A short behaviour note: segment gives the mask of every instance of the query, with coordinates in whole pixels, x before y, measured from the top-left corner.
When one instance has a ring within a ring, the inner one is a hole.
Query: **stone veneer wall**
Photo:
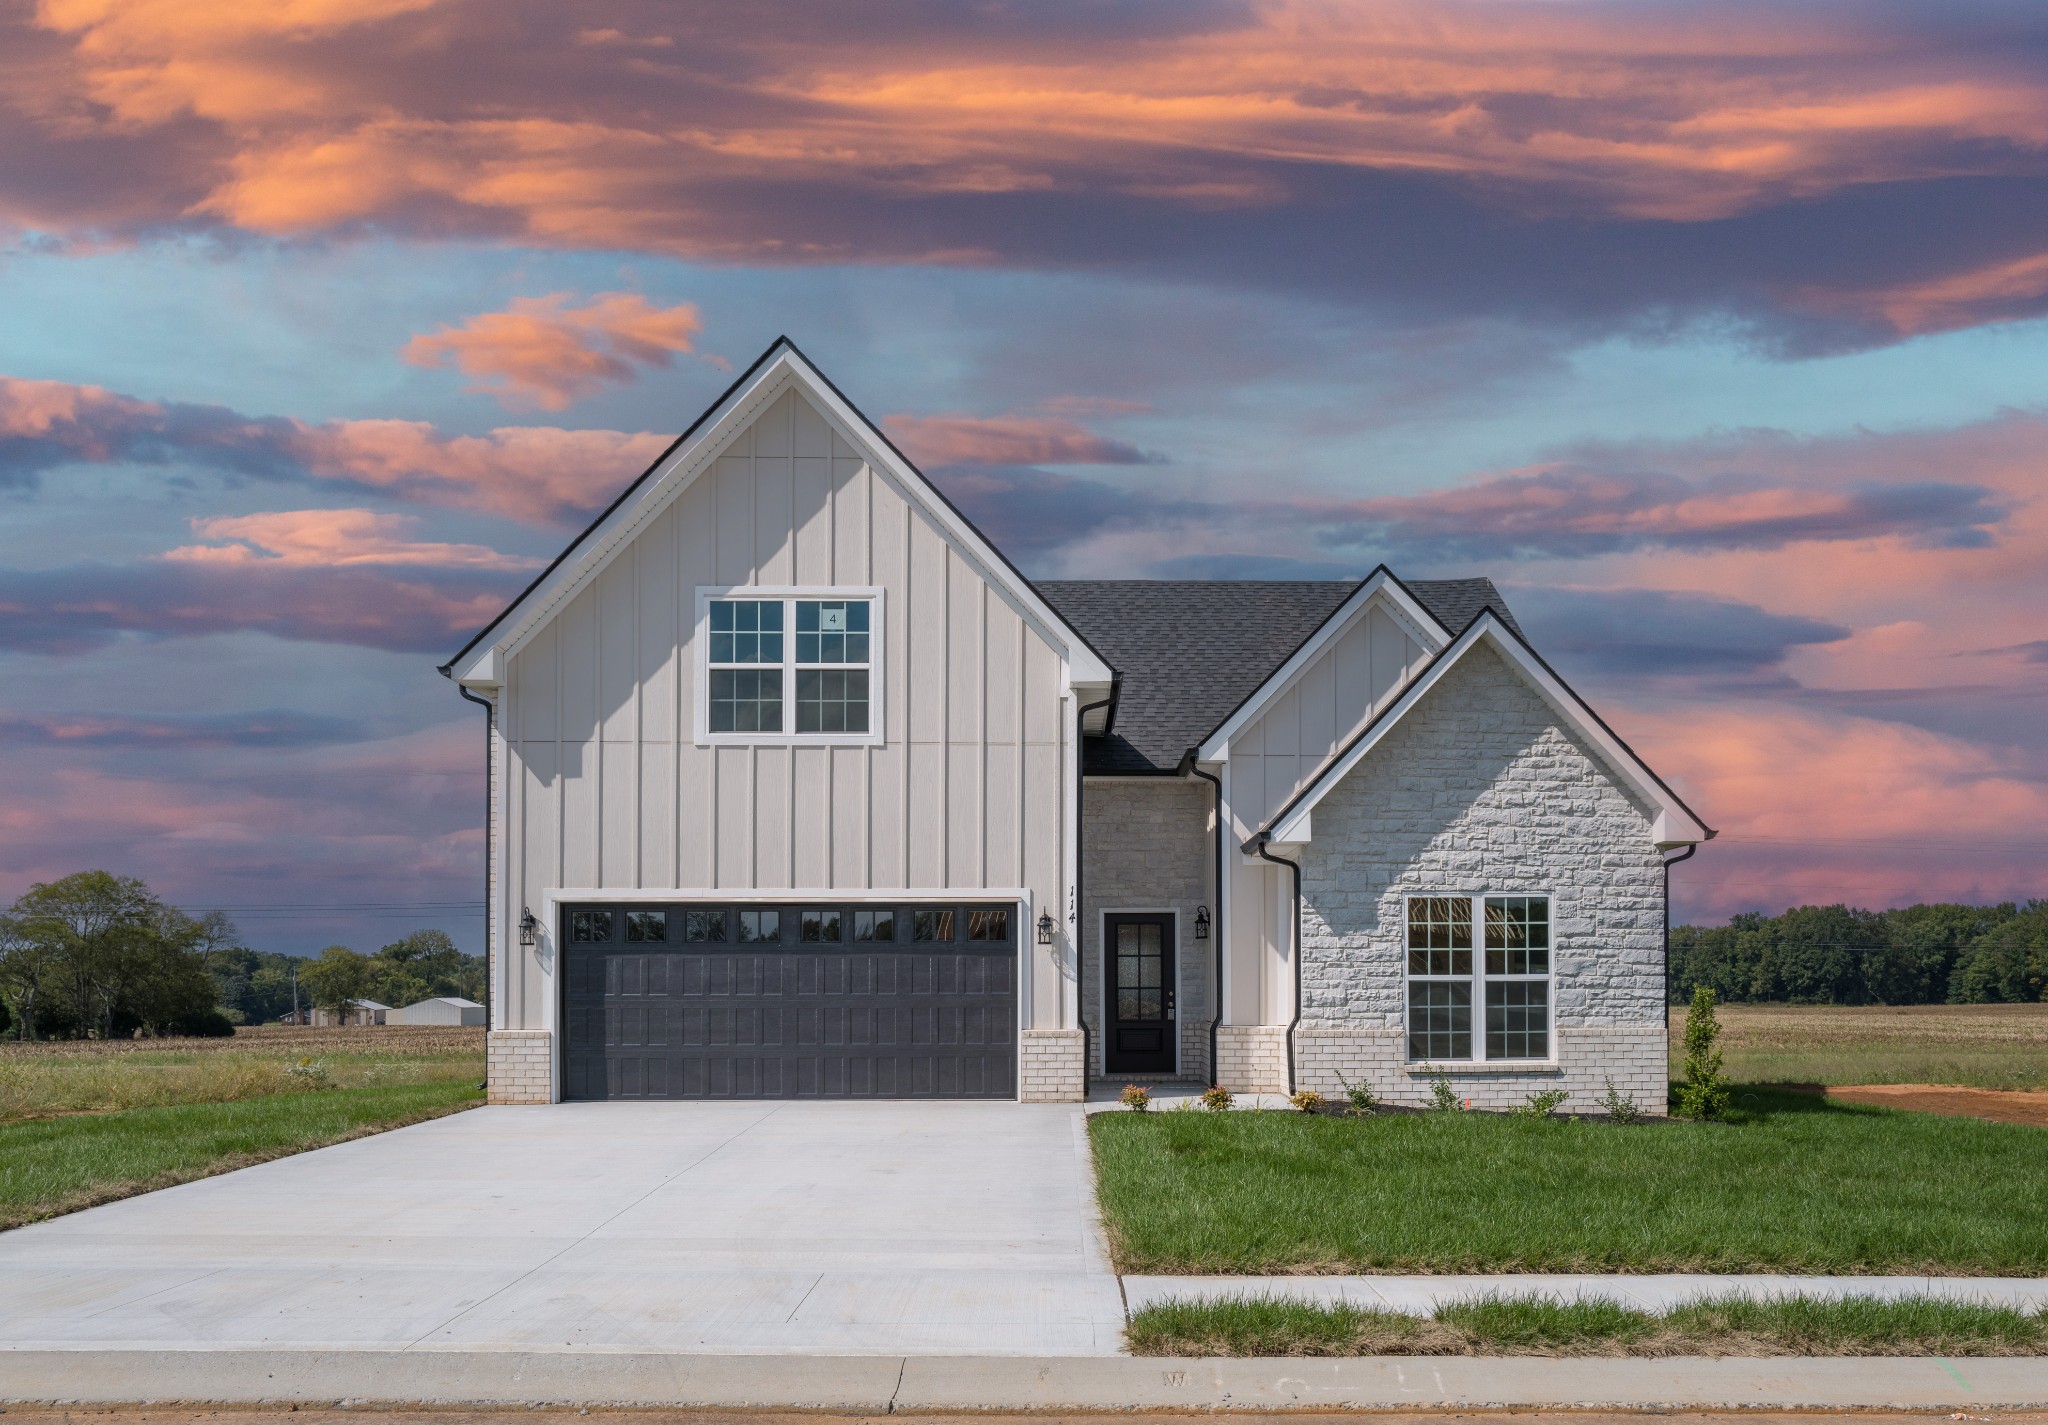
[[[1080,1102],[1086,1097],[1083,1067],[1083,1035],[1079,1029],[1067,1030],[1026,1030],[1021,1033],[1019,1053],[1020,1085],[1019,1099],[1025,1102]]]
[[[1647,1112],[1663,1113],[1666,1100],[1662,858],[1651,839],[1650,814],[1497,654],[1483,645],[1471,651],[1316,808],[1303,863],[1303,1021],[1295,1037],[1301,1086],[1338,1093],[1338,1073],[1396,1103],[1427,1099],[1429,1070],[1405,1062],[1405,896],[1434,893],[1548,894],[1552,899],[1554,1062],[1527,1066],[1448,1064],[1441,1066],[1475,1106],[1506,1106],[1541,1088],[1566,1087],[1572,1110],[1593,1110],[1609,1076]],[[1483,1008],[1475,1006],[1475,1035],[1483,1032]]]
[[[1170,777],[1088,779],[1083,790],[1084,842],[1082,921],[1087,947],[1081,1011],[1090,1028],[1091,1073],[1102,1073],[1101,996],[1106,966],[1100,932],[1100,913],[1129,908],[1161,908],[1178,910],[1176,1013],[1180,1039],[1180,1077],[1208,1081],[1208,1033],[1213,997],[1212,952],[1216,931],[1207,940],[1194,939],[1194,915],[1200,905],[1215,911],[1209,885],[1215,855],[1210,829],[1211,787],[1203,781]]]
[[[487,1101],[492,1104],[544,1104],[552,1101],[551,1033],[543,1030],[496,1030],[487,1035]]]

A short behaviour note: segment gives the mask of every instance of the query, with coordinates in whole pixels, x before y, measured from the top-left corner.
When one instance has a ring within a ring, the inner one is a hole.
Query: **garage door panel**
[[[563,911],[565,1090],[571,1098],[1010,1097],[1016,1092],[1016,921],[1013,907],[964,905],[838,906],[839,943],[800,939],[834,923],[832,909],[727,904],[722,917],[686,916],[687,907],[620,907]],[[780,922],[769,943],[691,943],[683,938],[708,920],[738,933],[744,913],[750,924]],[[906,938],[916,929],[950,938],[932,941],[856,941],[878,917]]]

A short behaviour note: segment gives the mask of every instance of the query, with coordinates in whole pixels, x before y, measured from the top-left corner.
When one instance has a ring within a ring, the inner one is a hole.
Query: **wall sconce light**
[[[1205,940],[1209,937],[1210,923],[1210,914],[1206,906],[1199,906],[1196,911],[1194,919],[1194,939],[1199,940]]]
[[[531,948],[538,945],[540,925],[529,909],[524,909],[518,926],[520,943],[523,947]]]
[[[1054,943],[1055,929],[1055,922],[1048,912],[1042,912],[1036,923],[1037,933],[1037,943],[1041,945],[1050,945]]]

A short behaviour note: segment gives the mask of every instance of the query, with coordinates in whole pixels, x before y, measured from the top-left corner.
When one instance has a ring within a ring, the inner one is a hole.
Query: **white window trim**
[[[696,746],[877,746],[885,744],[886,628],[883,587],[875,586],[741,586],[698,586],[693,634],[695,678],[694,717]],[[709,604],[715,600],[782,601],[785,605],[783,677],[783,703],[786,730],[779,733],[747,732],[713,733],[709,728]],[[796,639],[793,602],[797,600],[862,600],[871,604],[869,639],[869,731],[862,733],[800,733],[793,730],[795,717]]]
[[[1425,1068],[1494,1067],[1540,1069],[1557,1065],[1556,992],[1557,944],[1556,917],[1557,896],[1549,890],[1494,890],[1475,892],[1416,892],[1404,894],[1401,904],[1400,949],[1403,989],[1402,1033],[1405,1064],[1410,1070]],[[1546,899],[1551,910],[1548,970],[1542,975],[1487,975],[1485,969],[1485,934],[1484,903],[1488,898]],[[1469,901],[1473,926],[1472,970],[1469,975],[1412,975],[1407,971],[1409,902],[1416,899],[1461,899]],[[1415,1058],[1407,1056],[1411,987],[1417,981],[1468,984],[1471,990],[1471,1057],[1456,1059]],[[1485,986],[1489,981],[1543,983],[1546,987],[1546,1057],[1492,1059],[1487,1055]]]

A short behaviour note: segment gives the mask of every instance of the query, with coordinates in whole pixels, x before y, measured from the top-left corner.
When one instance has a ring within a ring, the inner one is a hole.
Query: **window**
[[[630,942],[664,942],[667,938],[667,912],[657,911],[629,911],[625,913],[626,927],[626,939]]]
[[[896,939],[895,931],[896,919],[894,911],[872,911],[860,910],[854,912],[854,940],[859,941],[881,941],[892,942]]]
[[[841,941],[841,912],[836,909],[807,909],[800,912],[800,940],[809,943],[837,943]]]
[[[955,938],[953,910],[919,910],[914,912],[914,940],[922,942],[952,942]]]
[[[1008,942],[1008,911],[1001,909],[987,910],[972,910],[968,912],[968,940],[983,942]]]
[[[699,738],[741,742],[818,740],[877,741],[879,732],[878,683],[873,676],[880,656],[880,590],[863,589],[856,593],[820,590],[748,590],[754,597],[703,597],[704,671]]]
[[[780,913],[776,910],[763,911],[742,911],[738,913],[739,940],[744,943],[780,940]]]
[[[572,943],[601,943],[611,940],[613,912],[608,911],[574,911],[570,915],[571,927],[570,936]]]
[[[726,911],[719,910],[691,910],[684,914],[684,938],[686,942],[724,942],[726,938]]]
[[[1414,896],[1407,900],[1408,1056],[1414,1060],[1540,1061],[1550,1057],[1550,901],[1546,896],[1459,896]],[[1483,1032],[1475,1034],[1474,1005],[1483,1007]],[[1474,922],[1483,925],[1483,943],[1474,947]]]

